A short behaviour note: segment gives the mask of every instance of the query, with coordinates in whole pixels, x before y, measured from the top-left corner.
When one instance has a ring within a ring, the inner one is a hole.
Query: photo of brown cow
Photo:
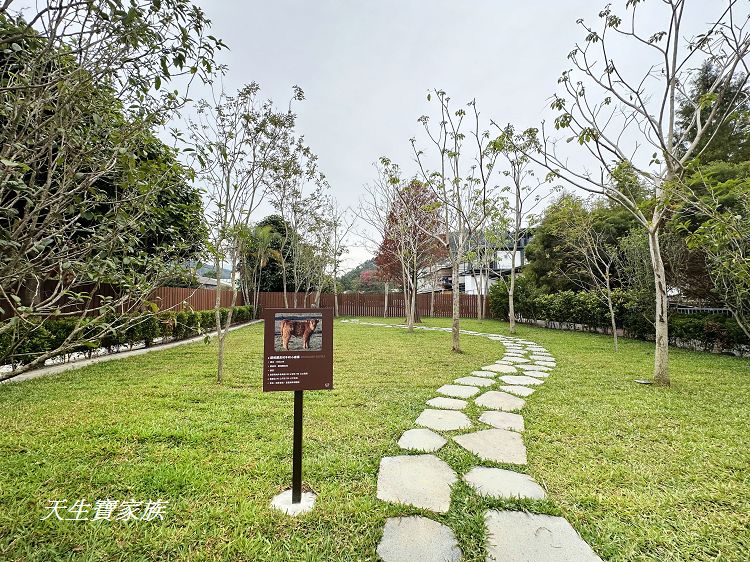
[[[307,313],[303,315],[288,313],[276,313],[275,318],[275,336],[274,347],[275,351],[322,351],[322,315],[318,313]]]

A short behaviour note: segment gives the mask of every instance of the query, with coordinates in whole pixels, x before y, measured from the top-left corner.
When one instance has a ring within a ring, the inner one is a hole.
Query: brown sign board
[[[285,308],[281,309],[265,309],[263,315],[265,321],[264,344],[263,391],[329,390],[333,388],[333,310],[329,308]]]

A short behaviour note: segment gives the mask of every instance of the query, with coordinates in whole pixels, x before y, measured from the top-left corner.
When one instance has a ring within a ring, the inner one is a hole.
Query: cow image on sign
[[[273,499],[272,506],[291,515],[303,513],[312,508],[316,496],[308,491],[303,499],[301,488],[302,478],[302,411],[304,390],[331,390],[333,386],[333,309],[307,308],[265,309],[263,314],[265,323],[264,340],[263,392],[284,391],[294,391],[294,427],[292,489],[281,493]]]

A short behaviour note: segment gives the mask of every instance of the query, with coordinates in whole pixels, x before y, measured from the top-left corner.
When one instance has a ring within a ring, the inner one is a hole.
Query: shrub
[[[215,318],[213,309],[208,311],[152,312],[137,317],[125,315],[119,316],[109,316],[106,320],[112,327],[107,333],[102,335],[97,327],[84,328],[82,337],[76,337],[76,340],[84,340],[81,344],[69,349],[65,353],[90,350],[99,347],[104,347],[111,350],[123,344],[134,345],[143,344],[150,347],[157,338],[184,339],[199,335],[205,330],[215,329]],[[75,328],[79,319],[62,319],[50,318],[41,323],[31,326],[24,324],[24,329],[5,333],[0,336],[0,362],[26,364],[48,351],[58,349]],[[252,318],[252,306],[236,307],[233,316],[233,322],[244,322]],[[221,309],[220,314],[224,326],[228,316],[228,309]],[[86,337],[87,331],[91,337]]]

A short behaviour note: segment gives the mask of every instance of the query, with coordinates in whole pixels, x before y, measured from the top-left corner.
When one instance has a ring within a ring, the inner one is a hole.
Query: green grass
[[[320,495],[314,512],[294,520],[270,510],[269,500],[290,483],[292,393],[260,393],[262,328],[255,326],[230,333],[225,385],[214,383],[214,347],[194,344],[0,388],[4,427],[0,439],[0,560],[373,560],[386,517],[419,513],[450,524],[468,561],[484,560],[483,512],[497,506],[566,516],[603,558],[614,560],[750,560],[750,361],[675,350],[672,355],[674,385],[668,389],[636,385],[631,380],[649,375],[651,345],[626,340],[619,355],[612,354],[608,338],[520,327],[520,335],[546,346],[558,359],[558,367],[525,407],[528,472],[549,489],[549,501],[496,502],[478,498],[462,483],[455,485],[450,513],[441,516],[376,500],[377,467],[382,456],[401,454],[395,442],[414,420],[437,387],[500,357],[502,347],[486,338],[462,337],[463,354],[451,354],[449,333],[393,330],[336,322],[334,391],[305,394],[305,482]],[[42,521],[49,500],[165,499],[170,502],[164,522]],[[438,454],[461,475],[479,460],[451,442]],[[491,321],[463,321],[462,328],[507,333],[507,325]],[[426,324],[447,326],[446,320],[429,320]]]

